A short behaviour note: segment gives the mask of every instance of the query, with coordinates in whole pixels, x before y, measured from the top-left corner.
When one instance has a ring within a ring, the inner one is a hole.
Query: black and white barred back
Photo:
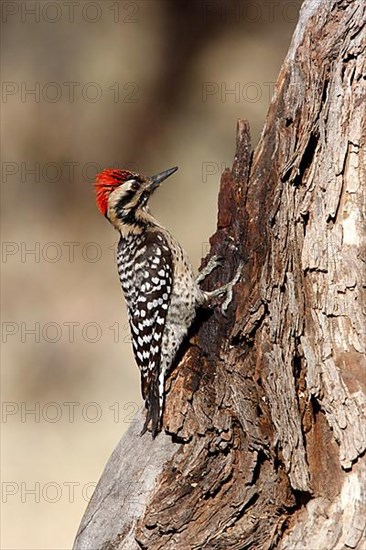
[[[203,294],[197,284],[189,259],[177,241],[165,229],[155,226],[141,234],[130,233],[127,237],[121,237],[118,247],[117,262],[120,279],[127,304],[134,353],[141,375],[142,394],[146,404],[147,412],[143,433],[151,420],[152,433],[154,437],[160,430],[164,404],[165,380],[178,350],[195,316],[197,307],[203,300]]]
[[[148,410],[144,430],[145,432],[150,419],[152,419],[153,435],[158,431],[162,412],[164,388],[158,388],[164,380],[159,379],[163,337],[173,284],[174,272],[172,261],[172,254],[167,244],[163,234],[155,230],[146,232],[142,234],[130,234],[126,237],[121,237],[118,247],[117,258],[118,272],[127,304],[132,341],[135,358],[140,370],[141,378],[142,394]]]

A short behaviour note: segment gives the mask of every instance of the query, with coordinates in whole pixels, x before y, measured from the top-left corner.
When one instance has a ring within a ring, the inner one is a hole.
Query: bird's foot
[[[240,263],[240,264],[234,277],[227,286],[226,291],[226,296],[224,301],[221,306],[221,310],[224,315],[226,315],[226,311],[230,304],[233,298],[233,289],[239,280],[242,272],[243,267],[244,263]]]
[[[239,280],[241,275],[244,263],[240,263],[234,277],[231,281],[212,291],[204,291],[205,300],[208,305],[215,299],[225,295],[225,299],[221,305],[221,310],[222,314],[226,316],[226,312],[232,300],[233,296],[233,289],[236,284]]]
[[[222,258],[216,255],[215,255],[210,258],[208,263],[199,273],[196,279],[196,283],[199,284],[205,280],[211,273],[213,270],[222,265]]]

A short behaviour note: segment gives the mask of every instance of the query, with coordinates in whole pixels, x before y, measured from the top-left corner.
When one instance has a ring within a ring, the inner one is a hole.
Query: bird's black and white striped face
[[[100,210],[109,220],[115,227],[123,232],[138,232],[138,228],[144,225],[148,222],[147,214],[148,214],[147,204],[151,195],[160,184],[178,169],[175,167],[150,177],[145,177],[138,174],[127,171],[108,169],[99,174],[95,185],[97,197],[97,203]]]
[[[146,209],[146,206],[151,193],[149,190],[149,181],[138,174],[131,174],[130,178],[111,192],[108,198],[108,203],[107,216],[111,221],[115,218],[121,220],[125,220],[130,217],[139,209]]]

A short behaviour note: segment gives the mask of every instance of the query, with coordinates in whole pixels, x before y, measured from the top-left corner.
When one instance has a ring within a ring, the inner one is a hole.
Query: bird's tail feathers
[[[151,419],[151,426],[152,436],[154,439],[161,429],[162,411],[162,406],[161,400],[159,396],[159,380],[154,378],[150,383],[147,393],[145,404],[147,409],[145,422],[142,430],[140,435],[143,435],[147,430]]]

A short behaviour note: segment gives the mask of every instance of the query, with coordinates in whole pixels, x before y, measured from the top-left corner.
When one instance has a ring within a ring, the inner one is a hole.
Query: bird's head
[[[145,177],[127,170],[115,169],[106,169],[97,175],[95,184],[96,200],[97,205],[101,213],[108,218],[110,222],[118,228],[122,225],[129,226],[139,225],[143,221],[144,215],[147,211],[147,203],[152,193],[160,184],[163,181],[175,172],[179,168],[175,167],[150,177]]]

